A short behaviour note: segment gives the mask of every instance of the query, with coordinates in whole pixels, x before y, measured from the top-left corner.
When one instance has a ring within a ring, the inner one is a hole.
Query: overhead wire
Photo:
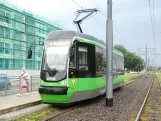
[[[125,41],[132,47],[134,48],[134,46],[129,43],[121,34],[115,27],[113,27],[117,34]],[[95,1],[96,0],[93,0],[94,3],[99,10],[100,12],[105,18],[106,20],[107,17],[102,11],[98,5]],[[133,50],[133,49],[132,48],[132,50]]]
[[[117,34],[125,41],[127,42],[125,43],[127,43],[132,47],[133,47],[120,33],[115,27],[113,27]],[[102,14],[106,19],[107,17],[106,16],[102,11],[95,1],[93,0],[94,3]],[[92,16],[91,16],[97,23],[105,29],[107,28],[103,25],[96,19]],[[83,9],[84,9],[83,6],[82,6],[79,4],[74,0],[72,0],[76,5]],[[131,49],[129,50],[133,50],[135,49]],[[118,40],[120,40],[119,38]],[[129,47],[128,46],[128,48],[129,48]]]
[[[155,20],[154,7],[155,5],[154,0],[153,1],[153,18],[154,30],[154,43],[155,45],[156,43],[155,44],[156,37],[155,34],[156,36],[155,29]],[[155,47],[155,55],[156,53],[156,46],[154,45]],[[154,54],[154,62],[155,60],[156,54],[155,56]]]
[[[105,29],[107,28],[103,25],[96,19],[92,16],[91,16],[97,23]],[[75,0],[71,0],[81,8],[84,10],[84,8],[78,4]]]
[[[154,24],[154,35],[155,33],[155,18],[154,9],[155,3],[154,5],[154,0],[153,1],[153,16],[154,22],[153,20]]]
[[[117,34],[119,34],[121,38],[125,41],[127,42],[125,43],[127,43],[132,47],[134,48],[134,46],[129,43],[120,33],[114,26],[114,30],[115,30]]]
[[[94,4],[96,5],[100,12],[101,14],[102,12],[102,14],[106,19],[107,17],[106,16],[102,11],[95,1],[96,0],[93,0]]]
[[[155,29],[155,20],[154,7],[155,5],[154,0],[153,1],[153,16],[154,22],[153,20],[154,24],[154,39],[156,42],[156,37],[155,34],[156,36]],[[156,55],[156,49],[157,49],[155,45],[155,53]],[[155,41],[154,43],[156,44]],[[157,56],[155,56],[155,57],[156,57]]]
[[[126,42],[122,41],[122,38],[121,40],[115,32],[115,36],[114,37],[120,42],[127,48],[130,50],[135,50],[131,48],[130,48]]]
[[[149,0],[149,9],[150,9],[149,13],[150,12],[150,17],[151,17],[151,25],[152,25],[152,36],[153,36],[154,46],[156,48],[156,45],[155,45],[155,27],[154,28],[155,20],[154,19],[156,19],[154,18],[154,0],[153,0],[153,16],[152,16],[151,3],[150,0]],[[153,19],[154,18],[154,19]]]

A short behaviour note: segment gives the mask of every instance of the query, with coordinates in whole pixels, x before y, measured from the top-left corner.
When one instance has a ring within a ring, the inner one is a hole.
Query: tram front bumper
[[[39,93],[42,94],[47,94],[60,95],[67,95],[68,87],[39,87]]]

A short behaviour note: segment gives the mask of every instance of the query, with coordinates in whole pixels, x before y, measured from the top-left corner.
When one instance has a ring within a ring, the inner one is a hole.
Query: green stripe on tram
[[[76,37],[76,36],[72,39],[76,41],[77,41],[91,44],[102,48],[106,48],[104,45],[100,44],[97,42],[91,40],[83,39],[85,38]],[[117,54],[121,56],[125,56],[123,54],[113,50],[113,53]]]

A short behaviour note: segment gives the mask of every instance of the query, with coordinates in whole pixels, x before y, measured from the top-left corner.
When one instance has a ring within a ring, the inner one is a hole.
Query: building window
[[[44,34],[44,27],[42,27],[42,34]]]
[[[38,53],[38,54],[39,59],[42,55],[41,50],[39,50]]]
[[[5,44],[5,54],[10,54],[10,50],[9,47],[10,49],[10,44],[6,43]]]
[[[0,54],[3,54],[4,52],[4,43],[0,42]]]
[[[8,29],[6,29],[6,37],[9,38],[10,38],[10,30]]]
[[[1,17],[0,15],[0,22],[4,22],[4,17]]]
[[[0,37],[4,37],[4,28],[0,26]]]
[[[10,59],[5,59],[5,68],[9,68],[10,66]]]
[[[3,64],[4,60],[3,58],[0,58],[0,68],[3,68],[4,62]]]

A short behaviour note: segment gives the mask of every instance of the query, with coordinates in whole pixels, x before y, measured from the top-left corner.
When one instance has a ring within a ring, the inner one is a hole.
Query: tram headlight
[[[47,77],[46,79],[49,81],[55,81],[57,79],[53,77]]]

